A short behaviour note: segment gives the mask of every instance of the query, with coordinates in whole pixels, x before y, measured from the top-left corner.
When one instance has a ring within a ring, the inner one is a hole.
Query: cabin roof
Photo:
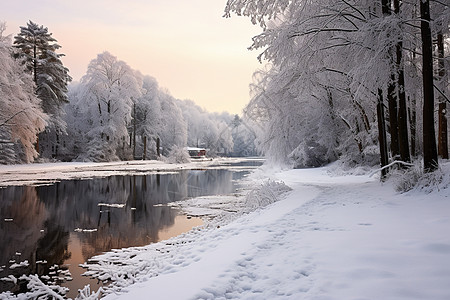
[[[191,147],[186,147],[187,151],[199,151],[203,150],[207,151],[206,150],[205,148]]]

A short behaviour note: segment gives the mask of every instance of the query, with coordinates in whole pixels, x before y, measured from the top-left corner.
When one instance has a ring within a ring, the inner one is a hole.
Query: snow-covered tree
[[[155,158],[157,153],[157,141],[159,140],[165,156],[175,146],[186,147],[187,129],[181,111],[176,104],[176,100],[166,91],[160,88],[156,80],[149,76],[143,76],[138,72],[132,69],[124,62],[107,52],[100,54],[89,64],[87,74],[83,76],[80,83],[71,87],[70,96],[71,104],[67,106],[67,120],[72,141],[76,139],[76,143],[69,142],[73,152],[78,155],[78,159],[86,159],[98,161],[107,161],[121,159],[146,158]]]
[[[129,135],[128,128],[129,124],[131,124],[133,104],[142,95],[142,80],[141,75],[133,70],[124,62],[119,60],[108,52],[98,54],[97,58],[91,61],[88,67],[87,74],[82,77],[77,96],[77,106],[85,115],[89,129],[87,132],[88,141],[87,146],[87,152],[84,158],[99,161],[119,160],[118,153],[128,139]]]
[[[350,7],[339,7],[337,1],[319,1],[312,3],[301,1],[293,1],[287,6],[283,7],[271,2],[263,8],[255,1],[229,1],[226,9],[235,9],[237,13],[250,15],[254,22],[258,21],[266,30],[254,39],[253,49],[265,48],[259,59],[268,59],[272,64],[272,68],[255,75],[256,84],[252,86],[253,99],[246,109],[248,115],[263,126],[259,140],[259,144],[266,155],[280,163],[288,163],[292,158],[297,166],[321,164],[336,158],[343,147],[361,155],[374,142],[361,136],[363,132],[369,133],[372,129],[370,124],[373,120],[373,114],[369,115],[360,98],[349,86],[351,82],[350,67],[345,60],[348,56],[343,56],[344,59],[337,60],[336,55],[341,45],[348,43],[348,36],[356,30],[351,22],[339,17],[339,11],[350,17],[357,13]],[[266,20],[280,17],[269,25]]]
[[[34,144],[37,138],[37,134],[43,130],[46,124],[47,116],[42,110],[41,105],[41,100],[37,98],[34,92],[34,84],[31,75],[27,73],[20,61],[13,58],[14,50],[11,44],[11,38],[2,36],[6,27],[5,23],[0,23],[0,163],[32,162],[38,154],[35,149]]]
[[[177,102],[177,106],[181,109],[184,118],[187,124],[187,131],[188,135],[187,140],[187,145],[193,147],[197,147],[204,146],[202,141],[203,131],[205,126],[204,121],[207,117],[207,112],[206,112],[191,100],[181,100]]]
[[[70,102],[64,106],[65,113],[64,119],[67,124],[67,135],[62,137],[62,142],[64,151],[60,151],[59,158],[63,160],[72,160],[78,157],[83,158],[86,150],[89,139],[87,133],[91,128],[92,123],[91,118],[91,114],[86,112],[83,106],[83,102],[81,97],[83,90],[83,86],[78,82],[69,85],[68,97]]]
[[[255,143],[256,135],[255,131],[252,127],[251,120],[239,117],[238,115],[235,115],[231,123],[232,130],[233,148],[232,155],[240,157],[253,156],[257,156],[258,154]]]
[[[186,146],[187,142],[187,126],[181,110],[176,104],[175,99],[167,92],[161,92],[160,95],[161,119],[161,126],[158,135],[160,137],[163,149],[163,154],[167,155],[173,146],[177,146],[181,147]]]
[[[135,150],[135,156],[145,159],[152,157],[156,157],[157,152],[156,147],[157,140],[162,129],[161,110],[160,99],[161,91],[157,82],[156,79],[150,76],[143,76],[143,92],[141,97],[136,100],[136,109],[133,114],[133,127],[132,134],[137,135],[133,139],[133,144],[136,143]]]
[[[29,20],[26,26],[20,27],[20,33],[14,37],[14,45],[19,51],[18,56],[23,57],[26,65],[33,77],[35,84],[37,96],[42,100],[43,111],[51,116],[48,123],[49,129],[65,132],[65,124],[61,117],[63,113],[62,108],[63,104],[68,102],[67,95],[67,86],[71,79],[69,75],[69,70],[62,64],[61,57],[65,55],[56,53],[61,47],[46,27],[37,24]]]
[[[414,139],[423,128],[418,126],[421,116],[409,120],[412,126],[408,127],[406,111],[414,112],[422,103],[418,95],[422,94],[422,87],[417,79],[422,77],[420,62],[416,56],[421,53],[420,26],[419,3],[400,1],[377,0],[355,1],[331,0],[308,1],[302,0],[285,1],[229,0],[225,9],[227,17],[233,13],[250,17],[253,23],[261,24],[263,32],[254,38],[251,49],[263,49],[259,57],[270,62],[269,69],[258,73],[252,88],[253,97],[246,109],[247,113],[263,130],[258,130],[258,142],[261,148],[270,158],[287,163],[293,162],[298,166],[323,163],[345,155],[349,161],[373,163],[378,151],[378,134],[376,108],[379,101],[389,108],[388,122],[393,160],[398,153],[405,162],[409,157],[408,129]],[[448,5],[440,1],[434,1],[432,7],[436,13],[436,20],[449,20]],[[439,26],[445,37],[449,32],[448,21],[441,22]]]

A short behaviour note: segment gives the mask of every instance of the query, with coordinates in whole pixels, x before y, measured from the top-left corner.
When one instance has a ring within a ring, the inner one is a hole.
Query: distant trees
[[[166,90],[159,87],[155,78],[144,76],[108,52],[99,53],[90,63],[86,72],[81,81],[68,86],[71,78],[60,60],[62,54],[55,53],[60,47],[46,28],[30,21],[25,27],[20,27],[20,33],[14,37],[14,45],[8,37],[2,37],[5,25],[0,24],[0,163],[32,162],[39,154],[44,158],[54,158],[62,160],[79,160],[102,161],[159,158],[159,154],[165,156],[175,152],[184,152],[183,147],[196,145],[208,148],[210,155],[231,155],[236,152],[249,155],[255,154],[253,140],[254,135],[248,134],[249,129],[241,124],[233,124],[233,116],[227,113],[220,114],[203,111],[191,101],[181,101],[176,99]],[[242,148],[235,149],[234,139],[239,140]]]
[[[3,33],[6,27],[5,23],[0,23],[0,163],[10,163],[31,162],[39,154],[35,151],[34,144],[36,142],[37,134],[43,130],[46,124],[47,116],[42,110],[41,105],[41,100],[37,98],[34,92],[34,84],[31,75],[25,72],[22,61],[13,58],[14,50],[9,37],[4,37]]]
[[[246,118],[242,118],[237,115],[235,115],[232,122],[232,130],[233,148],[232,155],[241,157],[250,156],[258,156],[258,152],[255,144],[256,134],[252,127],[251,121]]]
[[[156,158],[160,155],[167,156],[173,150],[177,150],[187,146],[199,146],[208,148],[210,155],[233,153],[233,139],[241,138],[247,141],[248,154],[253,153],[250,145],[253,141],[247,133],[249,129],[241,128],[239,132],[233,135],[233,116],[227,113],[219,114],[205,112],[191,101],[187,100],[183,101],[175,99],[168,91],[159,87],[158,82],[152,76],[144,76],[108,52],[100,53],[89,65],[87,73],[79,83],[71,85],[69,92],[70,103],[65,106],[68,137],[62,139],[68,151],[61,153],[61,159],[68,160],[72,159],[102,161]]]
[[[209,154],[213,156],[215,155],[222,154],[229,155],[233,153],[234,141],[232,131],[234,127],[233,122],[233,116],[227,113],[218,114],[216,113],[208,113],[191,101],[186,100],[184,101],[179,101],[178,104],[182,111],[183,116],[187,123],[188,137],[188,145],[195,147],[203,147],[209,149]]]
[[[434,112],[438,110],[433,103],[433,49],[431,34],[448,37],[450,13],[449,6],[440,1],[429,1],[408,2],[397,0],[351,1],[335,0],[303,1],[266,1],[263,6],[259,0],[229,0],[225,9],[226,17],[233,13],[250,17],[253,23],[257,23],[264,29],[261,34],[253,38],[251,49],[263,49],[258,58],[270,61],[270,69],[256,74],[252,100],[246,108],[247,115],[264,129],[258,131],[259,146],[271,159],[300,166],[320,165],[339,157],[354,163],[379,161],[378,130],[388,130],[387,141],[391,150],[390,160],[398,159],[409,162],[411,153],[416,154],[417,149],[423,151],[426,170],[433,170],[437,165]],[[448,82],[440,87],[443,94],[448,94]],[[429,4],[434,16],[424,14],[424,10]],[[382,109],[378,119],[376,112],[378,102]],[[376,122],[379,118],[386,119],[386,126]],[[449,63],[440,55],[441,66]],[[414,113],[423,105],[423,115]],[[420,55],[424,58],[422,62],[416,58]],[[418,98],[424,92],[424,99]],[[423,132],[423,139],[417,134]]]

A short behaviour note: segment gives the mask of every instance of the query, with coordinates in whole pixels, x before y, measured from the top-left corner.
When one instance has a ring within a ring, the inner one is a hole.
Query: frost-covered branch
[[[414,165],[415,164],[405,162],[403,161],[396,160],[386,165],[381,168],[379,168],[375,170],[369,174],[369,177],[371,177],[377,173],[378,173],[393,166],[397,164],[409,167],[413,167]]]
[[[307,36],[305,35],[316,34],[322,32],[358,32],[358,30],[356,29],[338,28],[318,28],[314,29],[309,29],[308,31],[304,32],[291,34],[289,37],[291,38],[296,37]]]
[[[25,108],[23,109],[19,111],[18,111],[9,117],[4,121],[1,124],[0,122],[0,127],[8,125],[13,125],[10,123],[8,123],[12,120],[17,116],[22,113],[26,113],[24,112],[28,110],[31,108]]]

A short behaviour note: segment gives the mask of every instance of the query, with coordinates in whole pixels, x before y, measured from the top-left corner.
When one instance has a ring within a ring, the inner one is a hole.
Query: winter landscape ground
[[[323,168],[276,171],[264,165],[249,177],[247,194],[240,197],[206,197],[192,200],[180,205],[190,214],[207,215],[214,211],[217,216],[203,226],[177,237],[144,247],[120,249],[95,257],[88,264],[87,274],[113,283],[104,291],[105,299],[359,299],[450,299],[450,267],[450,207],[447,175],[450,165],[442,164],[441,182],[431,186],[413,189],[405,193],[396,192],[397,181],[392,179],[383,184],[368,170],[351,175],[343,171],[335,164]],[[0,295],[0,299],[26,298],[43,292],[37,287],[33,294],[15,296],[5,293]],[[86,288],[79,294],[80,299],[97,298],[100,294]],[[222,207],[221,213],[217,213],[217,205]],[[2,178],[6,174],[2,166]]]

